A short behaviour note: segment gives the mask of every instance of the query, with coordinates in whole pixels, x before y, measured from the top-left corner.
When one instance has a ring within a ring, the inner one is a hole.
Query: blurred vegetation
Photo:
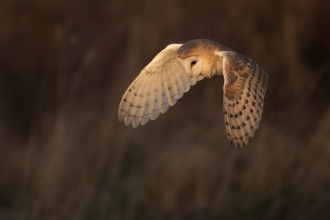
[[[170,0],[163,1],[59,0],[1,0],[0,5],[0,219],[217,219],[330,219],[330,110],[329,106],[330,84],[330,2],[326,0],[269,0],[216,1]],[[230,147],[226,139],[222,110],[222,77],[214,77],[200,82],[164,115],[155,121],[134,130],[117,121],[117,108],[122,94],[139,72],[158,52],[171,43],[182,43],[195,38],[208,38],[219,42],[255,60],[266,69],[270,77],[261,127],[248,146],[242,150]]]

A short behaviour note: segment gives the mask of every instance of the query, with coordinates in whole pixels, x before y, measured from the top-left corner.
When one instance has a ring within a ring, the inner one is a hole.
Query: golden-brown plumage
[[[138,76],[128,88],[124,94],[119,105],[118,116],[120,121],[124,120],[126,125],[132,124],[135,127],[146,124],[150,119],[153,120],[168,110],[169,106],[173,106],[180,97],[186,92],[198,81],[205,77],[209,78],[214,75],[224,75],[224,96],[223,100],[224,116],[227,138],[231,145],[238,147],[242,147],[248,143],[250,138],[254,136],[256,130],[258,129],[262,114],[265,94],[268,82],[268,76],[261,66],[243,55],[235,52],[231,49],[211,40],[201,39],[190,41],[184,44],[172,44],[168,46],[155,57],[141,72]]]

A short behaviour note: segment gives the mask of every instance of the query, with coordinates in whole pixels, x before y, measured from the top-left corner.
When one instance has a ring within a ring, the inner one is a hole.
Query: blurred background
[[[329,106],[330,84],[330,2],[326,0],[269,0],[216,1],[212,0],[117,1],[111,0],[1,0],[0,5],[0,219],[8,220],[25,219],[192,219],[330,219],[330,110]],[[250,144],[242,150],[231,147],[226,140],[222,109],[223,80],[220,76],[198,82],[176,105],[155,121],[134,129],[118,121],[117,108],[124,91],[141,70],[160,51],[170,43],[183,43],[196,38],[208,38],[227,46],[257,61],[270,75],[263,116],[260,127]]]

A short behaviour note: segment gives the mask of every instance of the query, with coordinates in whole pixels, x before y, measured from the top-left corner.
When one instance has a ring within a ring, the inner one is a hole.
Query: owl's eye
[[[191,62],[191,67],[193,67],[196,63],[196,61],[192,61],[194,62]]]

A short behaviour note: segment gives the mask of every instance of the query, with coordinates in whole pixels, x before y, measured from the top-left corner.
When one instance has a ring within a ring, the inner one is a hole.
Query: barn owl
[[[189,41],[183,44],[170,44],[166,48],[156,55],[154,59],[145,67],[127,89],[121,99],[118,111],[119,122],[123,120],[127,126],[131,124],[134,128],[141,124],[144,125],[151,120],[155,120],[159,115],[164,113],[168,110],[169,106],[173,106],[197,81],[217,75],[224,75],[223,96],[223,110],[226,133],[229,143],[233,146],[243,148],[254,135],[259,126],[262,115],[265,95],[268,83],[268,76],[264,69],[255,62],[243,55],[238,53],[233,50],[214,41],[203,39],[198,39]]]

